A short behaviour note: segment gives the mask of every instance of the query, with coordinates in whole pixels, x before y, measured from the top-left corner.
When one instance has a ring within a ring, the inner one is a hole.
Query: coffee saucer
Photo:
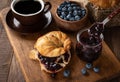
[[[50,12],[47,12],[45,15],[45,19],[46,17],[45,21],[41,20],[41,21],[35,24],[31,25],[24,25],[20,24],[20,22],[12,15],[12,11],[10,10],[7,14],[6,18],[6,22],[9,28],[13,29],[15,31],[23,34],[30,33],[40,32],[41,30],[48,27],[52,20],[52,17]]]

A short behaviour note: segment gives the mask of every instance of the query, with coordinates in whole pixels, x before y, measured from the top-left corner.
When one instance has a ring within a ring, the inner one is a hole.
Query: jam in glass
[[[85,29],[80,31],[79,31],[77,35],[77,38],[76,51],[77,56],[82,60],[86,62],[93,63],[94,60],[95,62],[96,58],[97,60],[100,55],[102,50],[102,41],[103,37],[102,33],[98,36],[97,37],[93,35],[90,34],[88,30],[90,29]]]

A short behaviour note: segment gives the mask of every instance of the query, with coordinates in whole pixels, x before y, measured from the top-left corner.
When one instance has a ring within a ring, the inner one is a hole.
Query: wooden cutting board
[[[66,78],[63,75],[63,71],[57,74],[55,78],[53,78],[47,73],[40,70],[39,62],[35,61],[29,59],[28,55],[30,50],[33,49],[33,46],[38,37],[47,33],[54,30],[58,30],[57,26],[56,25],[54,19],[52,22],[49,27],[43,30],[39,33],[32,34],[26,35],[21,35],[17,33],[10,29],[6,23],[6,15],[10,9],[9,7],[4,9],[0,12],[0,16],[4,27],[6,31],[11,44],[14,50],[16,58],[20,65],[20,67],[25,78],[26,82],[88,82],[101,81],[110,79],[118,75],[120,75],[120,63],[114,55],[110,49],[106,44],[107,43],[103,42],[103,47],[102,54],[97,61],[95,61],[94,65],[100,67],[100,72],[98,73],[93,72],[93,70],[88,70],[88,72],[89,74],[85,76],[81,74],[81,69],[85,66],[85,62],[81,61],[76,55],[75,51],[73,49],[73,52],[71,60],[69,64],[65,69],[69,69],[71,72],[71,73],[70,77]],[[74,46],[76,43],[76,33],[66,33],[72,40]],[[57,5],[58,4],[60,0],[51,0],[51,2],[53,6]],[[53,9],[51,11],[54,18],[54,6]]]

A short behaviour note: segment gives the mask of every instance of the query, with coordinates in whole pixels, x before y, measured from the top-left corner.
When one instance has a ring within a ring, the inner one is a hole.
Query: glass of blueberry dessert
[[[99,32],[93,31],[96,29],[91,28],[93,29],[85,29],[78,32],[77,37],[76,52],[78,57],[82,60],[88,63],[92,63],[97,59],[99,59],[97,58],[101,55],[102,47],[102,43],[103,37],[102,33],[100,34]],[[97,36],[95,35],[93,34],[97,34]],[[97,26],[92,26],[95,27]],[[94,33],[95,32],[97,33]]]

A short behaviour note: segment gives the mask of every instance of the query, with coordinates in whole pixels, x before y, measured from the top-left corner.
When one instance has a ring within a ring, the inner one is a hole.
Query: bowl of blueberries
[[[82,5],[81,3],[73,1],[65,1],[63,2],[57,7],[56,12],[56,19],[55,19],[58,26],[59,27],[61,28],[59,29],[70,31],[78,31],[82,28],[86,26],[88,20],[87,17],[88,13],[87,8]]]

